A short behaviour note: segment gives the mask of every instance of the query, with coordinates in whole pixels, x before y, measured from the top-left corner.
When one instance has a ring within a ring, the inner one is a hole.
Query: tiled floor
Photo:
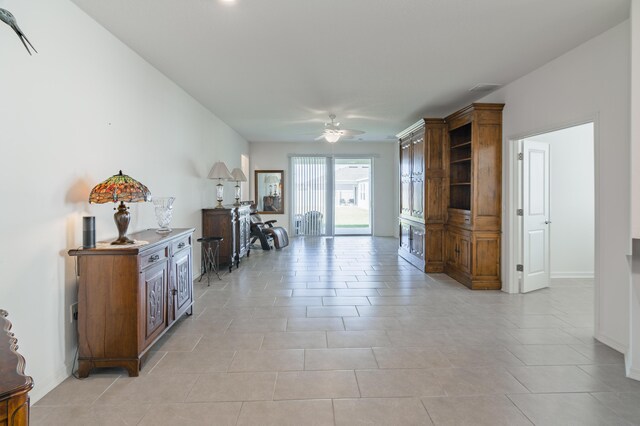
[[[424,275],[396,256],[396,239],[356,237],[294,239],[290,247],[278,252],[254,251],[239,269],[206,287],[206,280],[196,285],[195,315],[183,319],[154,347],[139,378],[129,378],[119,370],[102,370],[83,380],[69,379],[32,406],[32,425],[212,425],[326,425],[374,424],[397,425],[617,425],[640,424],[640,383],[624,377],[623,356],[593,340],[593,287],[588,281],[562,280],[554,282],[552,288],[525,295],[509,295],[498,291],[473,292],[444,275]]]

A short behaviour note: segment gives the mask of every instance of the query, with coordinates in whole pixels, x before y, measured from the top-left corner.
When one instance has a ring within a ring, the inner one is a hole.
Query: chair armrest
[[[273,223],[275,223],[278,221],[276,220],[270,220],[268,221],[263,222],[268,226],[273,227]]]

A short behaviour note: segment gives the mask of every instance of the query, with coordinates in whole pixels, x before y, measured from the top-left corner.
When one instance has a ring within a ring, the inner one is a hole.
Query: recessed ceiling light
[[[231,3],[235,3],[236,0],[220,0],[221,2],[231,4]]]

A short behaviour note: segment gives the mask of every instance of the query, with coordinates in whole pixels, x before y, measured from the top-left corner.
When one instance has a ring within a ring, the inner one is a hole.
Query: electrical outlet
[[[70,305],[70,323],[74,323],[73,322],[78,320],[78,304],[77,302]]]

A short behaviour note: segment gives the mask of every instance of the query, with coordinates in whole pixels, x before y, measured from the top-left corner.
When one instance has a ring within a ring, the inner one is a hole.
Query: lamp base
[[[111,242],[112,245],[122,245],[133,244],[134,241],[125,236],[130,222],[130,214],[127,207],[125,206],[124,202],[121,201],[114,216],[114,220],[116,224],[118,230],[119,236],[115,241]]]
[[[225,208],[223,204],[222,205],[222,200],[217,200],[218,204],[214,207],[217,209],[220,209]]]
[[[132,240],[125,236],[126,237],[118,238],[118,239],[111,242],[110,244],[113,245],[125,245],[134,244],[135,242],[136,241]]]

